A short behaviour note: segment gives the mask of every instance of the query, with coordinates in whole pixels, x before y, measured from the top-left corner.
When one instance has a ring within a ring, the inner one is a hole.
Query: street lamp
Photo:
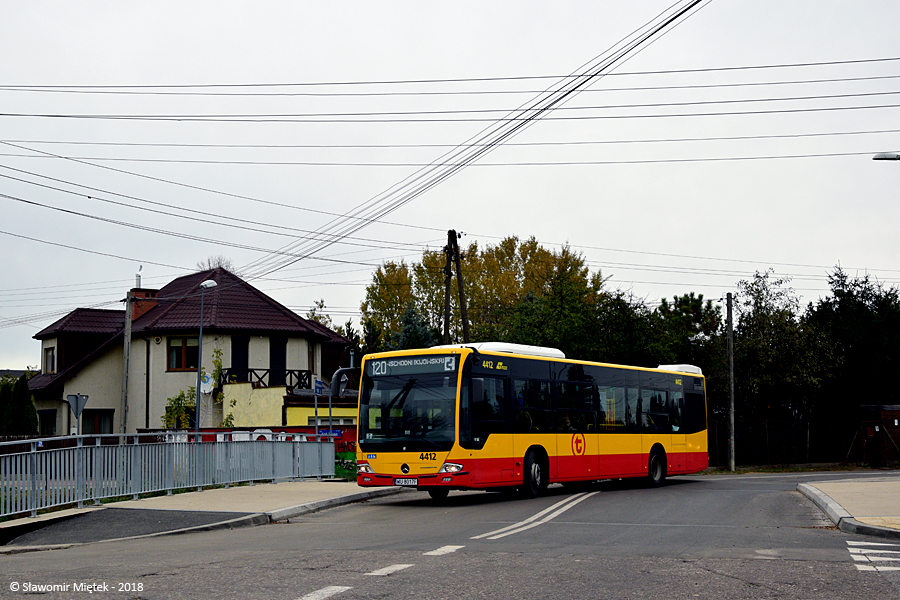
[[[198,343],[198,355],[197,378],[197,382],[195,390],[195,441],[200,441],[199,436],[200,404],[201,371],[202,363],[202,346],[203,324],[203,315],[204,293],[205,289],[216,287],[217,283],[212,280],[204,280],[200,285],[201,293],[200,316],[200,325]]]
[[[879,153],[874,156],[872,160],[900,160],[900,153],[894,152],[886,152],[884,153]]]

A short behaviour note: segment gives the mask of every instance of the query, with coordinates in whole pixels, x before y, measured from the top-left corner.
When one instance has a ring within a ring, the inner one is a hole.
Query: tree
[[[340,325],[336,327],[336,333],[343,336],[349,340],[350,344],[345,350],[347,354],[346,359],[342,364],[349,364],[349,353],[352,349],[355,358],[354,361],[357,367],[360,363],[363,353],[363,348],[360,333],[353,326],[352,320],[348,319],[344,325]]]
[[[582,256],[564,246],[558,253],[545,249],[533,238],[523,241],[513,236],[505,239],[495,246],[480,248],[473,242],[461,254],[461,259],[472,341],[492,340],[562,346],[574,355],[584,353],[589,345],[591,308],[597,302],[603,283],[599,275],[589,273]],[[446,254],[429,250],[424,253],[422,261],[407,267],[405,263],[386,263],[375,272],[363,303],[363,336],[368,350],[385,347],[396,333],[407,306],[412,302],[417,313],[437,336],[442,339],[446,285]],[[456,282],[451,281],[450,337],[453,342],[462,340],[462,328]],[[538,327],[530,325],[536,318],[544,324]]]
[[[812,418],[820,430],[819,444],[835,446],[835,440],[840,440],[839,456],[830,459],[843,460],[855,435],[860,416],[859,407],[865,405],[896,404],[896,389],[890,376],[900,363],[900,293],[896,287],[887,287],[868,276],[852,278],[839,268],[829,275],[831,295],[808,306],[804,321],[809,336],[819,350],[814,372],[820,381]]]
[[[11,377],[3,376],[0,380],[0,435],[5,434],[9,408],[12,402],[12,396],[13,390],[16,380]]]
[[[323,298],[314,302],[314,306],[306,313],[306,318],[310,320],[314,321],[331,329],[333,329],[333,325],[331,317],[326,313],[324,311],[326,306]]]
[[[234,274],[239,275],[235,268],[231,259],[222,255],[217,255],[213,256],[210,256],[196,264],[197,273],[212,270],[218,268],[222,268]]]
[[[373,273],[373,282],[366,289],[366,297],[361,306],[362,317],[368,351],[383,348],[394,332],[398,332],[407,306],[414,301],[412,290],[412,279],[409,267],[403,261],[398,262],[386,262]]]
[[[791,419],[800,415],[806,407],[797,404],[801,397],[797,392],[803,384],[803,378],[797,358],[802,350],[802,328],[799,316],[799,301],[789,283],[790,279],[775,277],[772,269],[762,273],[757,272],[752,280],[743,280],[738,283],[737,306],[738,321],[735,330],[735,385],[741,392],[741,402],[737,403],[737,410],[743,418],[762,418]]]
[[[37,413],[33,403],[31,394],[29,389],[26,375],[22,375],[14,384],[6,415],[6,424],[4,428],[5,435],[21,436],[26,435],[36,435],[39,431],[39,422]]]
[[[594,336],[593,357],[598,360],[619,364],[643,366],[656,366],[655,357],[650,348],[650,342],[652,334],[650,311],[644,302],[629,292],[618,290],[604,295],[595,308],[595,316],[593,320]]]
[[[389,349],[393,350],[397,350],[421,348],[427,348],[435,345],[436,336],[434,331],[429,326],[425,319],[419,313],[411,301],[407,306],[401,321],[399,330],[393,334]]]
[[[190,427],[192,415],[196,406],[196,391],[194,386],[190,386],[186,392],[182,390],[174,396],[168,398],[164,414],[161,419],[164,428],[170,429],[175,428],[186,429]]]
[[[722,333],[723,321],[720,307],[716,306],[709,300],[704,301],[702,294],[696,296],[691,292],[683,296],[674,296],[670,304],[665,297],[652,314],[653,333],[651,346],[659,364],[678,364],[683,363],[697,365],[710,361],[707,350],[715,336]]]

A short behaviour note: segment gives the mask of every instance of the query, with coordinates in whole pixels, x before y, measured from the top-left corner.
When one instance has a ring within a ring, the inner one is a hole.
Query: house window
[[[44,348],[44,356],[43,373],[47,374],[56,373],[55,347]]]
[[[97,434],[111,434],[113,426],[114,410],[110,409],[83,409],[81,417],[81,424],[82,434],[86,435]]]
[[[167,339],[168,353],[168,362],[167,367],[169,371],[196,370],[198,366],[198,352],[199,340],[195,337],[171,337]]]
[[[57,414],[57,410],[55,409],[37,410],[39,421],[39,432],[42,437],[56,436]]]
[[[308,369],[311,373],[316,374],[317,372],[315,362],[315,345],[311,340],[307,342],[308,354]]]

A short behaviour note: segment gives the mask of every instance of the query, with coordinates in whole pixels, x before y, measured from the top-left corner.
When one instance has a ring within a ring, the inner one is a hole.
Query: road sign
[[[79,419],[83,409],[88,399],[88,395],[78,394],[69,394],[66,398],[77,420]]]

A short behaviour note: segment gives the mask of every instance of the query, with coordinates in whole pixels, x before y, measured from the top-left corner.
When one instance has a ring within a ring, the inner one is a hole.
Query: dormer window
[[[49,347],[44,349],[43,372],[45,374],[51,374],[56,372],[55,347]]]
[[[168,371],[173,371],[196,370],[198,366],[198,361],[199,341],[197,337],[170,337],[167,341],[168,358],[167,367]]]

